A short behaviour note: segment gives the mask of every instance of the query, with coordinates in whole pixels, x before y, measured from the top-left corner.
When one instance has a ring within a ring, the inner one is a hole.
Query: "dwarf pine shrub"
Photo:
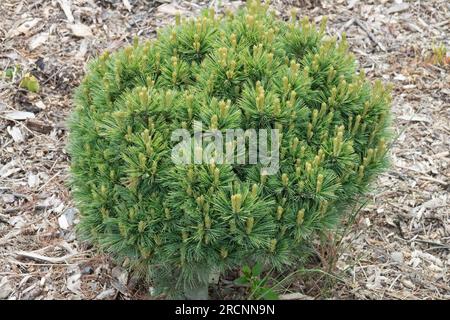
[[[209,10],[196,19],[176,19],[176,25],[163,29],[156,39],[132,45],[112,54],[107,51],[89,65],[89,69],[76,94],[74,112],[70,122],[71,183],[73,195],[82,216],[78,226],[80,235],[112,255],[120,262],[154,281],[160,289],[182,290],[204,286],[211,274],[256,261],[277,269],[298,263],[303,258],[312,238],[334,227],[352,203],[367,190],[368,184],[386,166],[386,146],[390,93],[380,82],[370,83],[362,71],[358,74],[354,57],[349,53],[345,35],[340,41],[325,35],[325,21],[317,27],[306,18],[298,21],[294,15],[288,22],[278,20],[265,4],[252,1],[241,11],[220,16]],[[171,140],[172,131],[183,128],[192,133],[195,121],[201,122],[204,129],[278,129],[281,133],[279,137],[279,171],[269,176],[261,170],[262,165],[216,163],[214,159],[208,163],[185,165],[173,163],[170,153],[176,142]]]

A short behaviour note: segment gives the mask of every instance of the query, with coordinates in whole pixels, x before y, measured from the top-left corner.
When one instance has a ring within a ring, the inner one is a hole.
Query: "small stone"
[[[404,286],[410,289],[414,289],[415,287],[415,286],[410,280],[406,279],[405,279],[401,281]]]
[[[26,140],[22,132],[19,127],[16,126],[12,127],[8,126],[7,129],[7,131],[14,141],[14,142],[19,143],[20,143]]]
[[[3,299],[7,299],[10,294],[12,293],[13,289],[11,285],[6,277],[3,277],[0,282],[0,300]]]
[[[359,1],[360,0],[348,0],[347,3],[348,3],[347,7],[348,9],[352,9]]]
[[[3,194],[2,197],[3,202],[6,203],[13,203],[15,200],[15,198],[13,194]]]
[[[30,188],[34,188],[38,186],[40,182],[39,175],[34,173],[30,172],[28,176],[28,185]]]
[[[82,273],[83,275],[88,274],[92,274],[94,273],[94,269],[90,266],[87,266],[82,269]]]
[[[76,208],[69,208],[64,211],[64,212],[58,219],[59,226],[64,230],[68,230],[74,223],[74,219],[78,211]]]
[[[395,262],[399,264],[403,264],[404,260],[404,257],[402,252],[396,251],[397,252],[392,252],[391,255],[391,259]]]
[[[8,223],[12,226],[17,229],[19,229],[26,225],[26,221],[23,217],[19,216],[12,216],[8,221]]]
[[[29,42],[28,45],[29,50],[32,51],[34,50],[45,43],[48,39],[49,38],[49,34],[48,32],[44,32],[42,33],[41,33],[32,37]]]

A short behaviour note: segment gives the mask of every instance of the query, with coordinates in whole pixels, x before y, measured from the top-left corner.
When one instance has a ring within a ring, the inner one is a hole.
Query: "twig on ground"
[[[37,261],[52,263],[52,264],[67,263],[68,260],[80,254],[70,254],[60,257],[50,257],[44,256],[34,252],[18,251],[19,252],[15,252],[15,255],[22,257],[31,259]]]
[[[365,31],[371,41],[375,43],[381,50],[385,52],[387,51],[385,47],[379,42],[373,34],[373,33],[369,31],[367,27],[358,19],[355,19],[355,23],[364,31]]]

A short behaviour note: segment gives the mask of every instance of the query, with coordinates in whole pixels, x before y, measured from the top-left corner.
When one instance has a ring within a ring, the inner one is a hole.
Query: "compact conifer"
[[[70,124],[71,183],[73,195],[81,212],[80,235],[114,256],[118,261],[154,281],[159,288],[171,291],[205,287],[211,274],[256,261],[277,269],[298,263],[303,258],[312,238],[334,227],[357,197],[366,191],[369,183],[386,165],[390,92],[378,81],[371,85],[362,72],[358,73],[354,57],[349,53],[345,35],[340,41],[325,35],[325,20],[317,27],[306,18],[297,21],[295,13],[288,22],[278,20],[266,4],[251,0],[242,11],[219,16],[211,10],[196,19],[176,19],[176,25],[163,29],[156,39],[141,44],[136,39],[131,46],[112,54],[106,52],[89,65],[89,71],[76,92],[75,109]],[[276,175],[263,175],[260,165],[214,164],[175,165],[171,159],[171,133],[180,127],[192,130],[194,121],[202,121],[204,129],[275,128],[281,130],[280,167]]]

